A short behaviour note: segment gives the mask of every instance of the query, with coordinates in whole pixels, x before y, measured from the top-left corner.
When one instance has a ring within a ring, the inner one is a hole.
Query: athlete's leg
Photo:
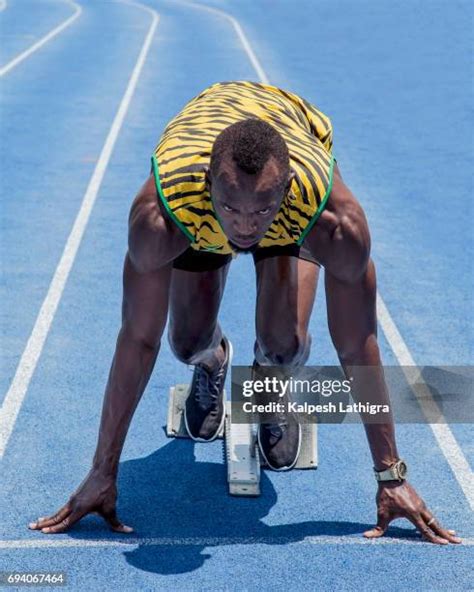
[[[182,269],[173,269],[172,274],[170,293],[168,338],[172,350],[178,359],[187,364],[204,364],[212,370],[222,364],[224,354],[221,343],[222,339],[222,332],[217,317],[225,286],[226,279],[230,262],[217,269],[204,271],[189,271]]]
[[[195,366],[192,380],[184,411],[184,418],[187,431],[190,437],[197,441],[211,441],[216,438],[222,428],[225,416],[224,397],[224,387],[227,370],[231,362],[232,349],[229,341],[223,337],[217,318],[230,262],[228,257],[198,253],[189,250],[174,262],[170,291],[168,339],[172,350],[181,361]]]
[[[283,366],[295,368],[304,364],[309,355],[311,341],[308,331],[308,326],[314,302],[319,271],[318,265],[314,262],[291,256],[279,256],[262,259],[256,263],[257,283],[256,327],[257,333],[255,352],[257,376],[265,376],[266,370],[257,366]],[[293,468],[297,461],[301,444],[301,428],[296,417],[292,413],[278,412],[261,421],[258,430],[258,443],[260,451],[268,466],[275,470],[285,470]],[[279,402],[284,402],[287,398],[278,398]]]
[[[279,365],[294,366],[303,365],[309,356],[311,341],[308,326],[315,298],[320,267],[314,262],[291,256],[277,256],[263,259],[256,263],[257,283],[256,330],[255,357],[259,365]]]

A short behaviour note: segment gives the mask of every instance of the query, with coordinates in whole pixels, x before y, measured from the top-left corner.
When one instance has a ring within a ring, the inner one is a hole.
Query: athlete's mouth
[[[247,248],[253,245],[259,241],[256,237],[248,238],[244,238],[236,237],[233,241],[236,245],[242,248]]]
[[[229,244],[234,251],[238,253],[253,253],[258,247],[258,239],[254,239],[250,240],[236,239],[234,240],[228,239]]]

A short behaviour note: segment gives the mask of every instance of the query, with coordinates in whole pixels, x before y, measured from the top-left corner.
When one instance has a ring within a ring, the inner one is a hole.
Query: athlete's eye
[[[266,215],[270,213],[271,209],[272,208],[268,207],[264,209],[258,211],[258,213],[262,215]]]
[[[224,211],[229,212],[234,212],[234,209],[231,207],[225,204],[223,204],[223,207]]]

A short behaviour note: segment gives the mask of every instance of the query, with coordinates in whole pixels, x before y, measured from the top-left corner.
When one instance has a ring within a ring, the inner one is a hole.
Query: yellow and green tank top
[[[331,190],[334,162],[332,151],[332,127],[329,118],[304,99],[294,94],[270,85],[245,81],[216,83],[191,100],[167,125],[152,157],[152,164],[158,194],[170,216],[189,239],[194,250],[225,254],[234,254],[216,215],[210,193],[206,190],[204,167],[209,164],[213,142],[219,133],[228,126],[243,119],[258,117],[270,124],[283,136],[289,149],[290,165],[296,174],[289,191],[271,225],[259,243],[259,247],[295,244],[301,245],[324,208]]]

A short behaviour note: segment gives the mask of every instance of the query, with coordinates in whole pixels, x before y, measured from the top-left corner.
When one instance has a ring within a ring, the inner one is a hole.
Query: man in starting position
[[[249,82],[216,83],[189,102],[167,126],[152,158],[152,172],[132,204],[129,220],[129,249],[125,258],[122,322],[104,398],[98,442],[91,470],[68,501],[54,516],[39,519],[29,527],[47,533],[63,532],[89,512],[98,512],[116,532],[132,532],[116,516],[118,463],[131,419],[151,375],[169,313],[169,344],[179,360],[196,366],[184,415],[190,437],[197,441],[212,441],[224,422],[223,387],[232,354],[231,342],[221,331],[217,318],[230,262],[237,253],[253,254],[257,281],[255,367],[278,366],[297,368],[308,360],[311,342],[308,330],[320,265],[324,266],[328,320],[331,337],[346,375],[352,367],[369,366],[379,368],[373,383],[372,403],[389,404],[376,335],[376,281],[367,222],[360,205],[344,183],[332,153],[332,131],[330,119],[301,97],[272,86]],[[441,544],[460,542],[453,531],[443,529],[405,478],[406,466],[397,453],[392,416],[383,424],[364,423],[378,481],[376,526],[364,536],[380,537],[394,518],[407,517],[428,541]],[[276,470],[290,469],[296,464],[302,431],[294,415],[288,414],[258,426],[258,445],[269,466]],[[357,393],[357,376],[352,389]]]

